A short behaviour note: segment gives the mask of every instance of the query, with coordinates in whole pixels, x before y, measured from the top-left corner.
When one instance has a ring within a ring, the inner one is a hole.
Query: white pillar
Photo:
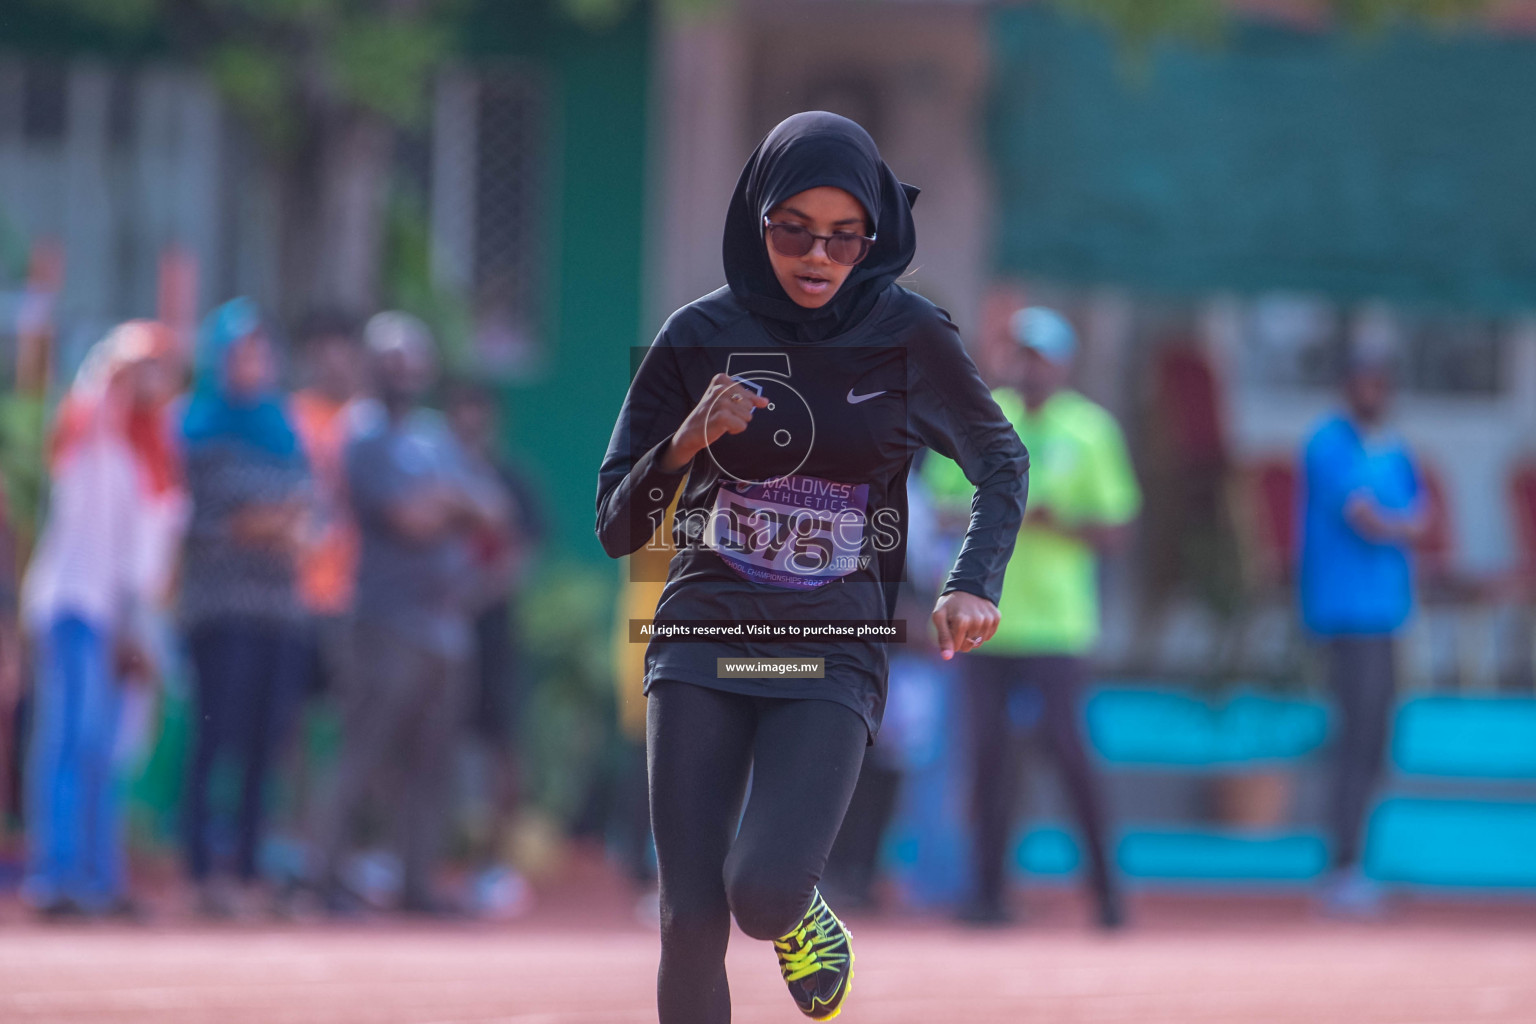
[[[644,334],[650,335],[673,310],[725,283],[721,258],[722,229],[729,200],[753,139],[744,138],[747,119],[748,63],[740,22],[728,15],[663,18],[657,30],[653,79],[658,90],[654,106],[659,134],[654,140],[648,220],[650,224]]]

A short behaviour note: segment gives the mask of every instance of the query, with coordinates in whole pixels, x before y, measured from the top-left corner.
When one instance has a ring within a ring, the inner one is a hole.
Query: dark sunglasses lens
[[[796,225],[782,225],[776,224],[769,227],[770,239],[776,251],[785,256],[792,257],[800,257],[806,255],[814,246],[814,240],[809,231]]]
[[[848,234],[835,234],[826,244],[826,251],[829,259],[839,264],[850,266],[859,263],[867,254],[869,243],[864,237]]]

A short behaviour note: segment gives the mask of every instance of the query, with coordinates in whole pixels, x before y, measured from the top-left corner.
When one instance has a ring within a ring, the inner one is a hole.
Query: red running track
[[[1091,932],[1075,899],[1046,893],[1026,900],[1031,922],[1007,931],[969,932],[942,921],[887,918],[851,919],[857,960],[856,982],[841,1021],[888,1024],[1133,1022],[1137,1024],[1536,1024],[1536,906],[1410,905],[1385,922],[1357,925],[1317,919],[1303,899],[1143,896],[1131,902],[1136,926],[1112,937]],[[83,1024],[641,1024],[652,1021],[656,934],[631,918],[628,895],[613,883],[584,884],[546,893],[531,917],[506,925],[240,925],[218,928],[195,924],[169,910],[148,927],[39,925],[11,905],[0,907],[0,1021]],[[729,958],[737,1024],[790,1024],[801,1019],[779,983],[770,949],[737,934]]]

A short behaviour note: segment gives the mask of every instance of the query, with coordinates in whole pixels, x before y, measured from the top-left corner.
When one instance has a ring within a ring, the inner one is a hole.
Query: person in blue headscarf
[[[275,355],[257,305],[239,297],[215,309],[200,327],[194,361],[194,388],[182,424],[192,511],[184,555],[181,611],[196,678],[193,751],[189,771],[184,819],[186,866],[198,889],[198,911],[210,917],[227,917],[254,907],[258,894],[257,853],[262,832],[264,785],[302,694],[305,664],[302,607],[296,596],[295,556],[305,524],[311,475],[278,384]],[[226,756],[237,762],[240,777],[233,887],[225,881],[211,850],[209,780],[219,759]]]
[[[194,391],[185,416],[183,431],[189,450],[234,441],[279,458],[295,455],[299,441],[277,386],[271,345],[256,303],[245,297],[230,300],[210,313],[199,330],[194,361]]]

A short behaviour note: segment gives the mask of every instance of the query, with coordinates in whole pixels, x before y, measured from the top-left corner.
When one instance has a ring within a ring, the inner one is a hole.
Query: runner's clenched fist
[[[699,401],[675,433],[662,463],[664,471],[674,472],[687,464],[702,450],[727,433],[738,434],[745,430],[755,410],[767,406],[770,401],[724,373],[717,373]]]

